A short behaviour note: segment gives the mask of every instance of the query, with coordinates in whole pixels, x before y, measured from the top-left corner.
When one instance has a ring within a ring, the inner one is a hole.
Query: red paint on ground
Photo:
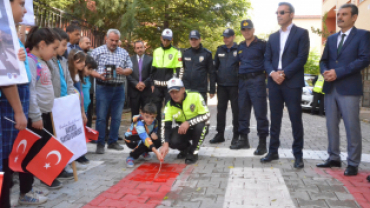
[[[115,185],[110,188],[106,191],[102,193],[96,198],[83,207],[86,208],[110,207],[123,208],[154,208],[162,203],[164,198],[171,190],[172,185],[178,176],[187,165],[181,164],[162,164],[162,168],[156,179],[153,179],[158,172],[159,164],[153,163],[148,163],[140,166]]]
[[[366,179],[369,174],[370,176],[370,172],[362,172],[360,173],[356,176],[344,176],[344,170],[338,169],[328,169],[324,171],[329,174],[333,177],[342,182],[347,189],[353,196],[358,203],[362,208],[370,208],[370,184]]]

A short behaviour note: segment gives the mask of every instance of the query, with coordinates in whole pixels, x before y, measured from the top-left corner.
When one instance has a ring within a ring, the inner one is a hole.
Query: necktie
[[[342,38],[337,50],[337,54],[339,54],[343,46],[345,35],[346,37],[346,34],[342,34]]]
[[[142,79],[142,58],[140,58],[139,61],[138,65],[139,63],[139,80],[141,83]]]

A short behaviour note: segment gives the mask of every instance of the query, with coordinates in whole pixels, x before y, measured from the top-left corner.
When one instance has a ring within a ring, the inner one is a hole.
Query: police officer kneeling
[[[163,145],[160,150],[161,154],[165,157],[169,151],[169,147],[180,150],[180,152],[177,156],[178,159],[185,159],[185,164],[192,164],[197,162],[199,149],[205,137],[206,131],[205,123],[210,117],[210,112],[201,94],[197,92],[185,91],[183,83],[179,78],[173,78],[168,81],[168,91],[171,97],[171,100],[167,102],[164,112],[165,119],[162,118],[162,124],[161,135]]]

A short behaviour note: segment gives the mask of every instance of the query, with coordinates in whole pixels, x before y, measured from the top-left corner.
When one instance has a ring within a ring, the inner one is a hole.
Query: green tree
[[[323,27],[322,29],[311,27],[312,32],[321,36],[326,39],[328,37],[331,35],[327,27],[326,21],[328,16],[328,13],[324,13],[326,14],[322,17],[322,23]]]
[[[318,75],[320,72],[319,62],[320,60],[320,56],[315,49],[310,51],[308,59],[304,67],[304,72],[307,74]]]
[[[110,28],[118,28],[123,34],[123,38],[129,43],[133,40],[141,39],[154,48],[160,45],[159,37],[162,30],[166,28],[171,28],[174,33],[174,45],[181,48],[189,48],[188,35],[191,30],[196,29],[201,33],[204,46],[215,52],[218,43],[222,44],[222,39],[220,36],[226,27],[234,28],[238,28],[240,22],[246,15],[247,11],[250,7],[250,0],[230,0],[226,1],[222,0],[157,0],[95,0],[96,10],[94,11],[87,9],[86,5],[89,1],[79,0],[69,7],[69,11],[75,15],[84,19],[105,31]]]

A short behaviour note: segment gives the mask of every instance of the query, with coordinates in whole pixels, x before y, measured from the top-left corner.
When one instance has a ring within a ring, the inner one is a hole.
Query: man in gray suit
[[[329,157],[324,163],[316,165],[319,167],[341,167],[340,148],[339,144],[340,140],[339,129],[340,118],[343,118],[344,124],[346,130],[348,157],[347,156],[348,165],[344,173],[347,176],[358,175],[358,167],[361,161],[362,142],[361,127],[359,116],[360,106],[360,100],[363,93],[362,78],[361,71],[370,64],[370,32],[365,30],[358,29],[354,26],[358,16],[358,8],[353,4],[345,4],[339,8],[337,15],[337,23],[341,31],[328,37],[320,64],[320,68],[325,80],[323,90],[325,93],[325,106],[328,134],[328,151]]]
[[[133,73],[127,77],[128,81],[128,94],[130,98],[131,104],[131,110],[132,116],[139,114],[139,110],[148,102],[149,102],[152,94],[151,83],[151,73],[152,57],[145,55],[145,47],[143,41],[136,41],[134,44],[134,50],[136,54],[130,57],[133,64]]]

